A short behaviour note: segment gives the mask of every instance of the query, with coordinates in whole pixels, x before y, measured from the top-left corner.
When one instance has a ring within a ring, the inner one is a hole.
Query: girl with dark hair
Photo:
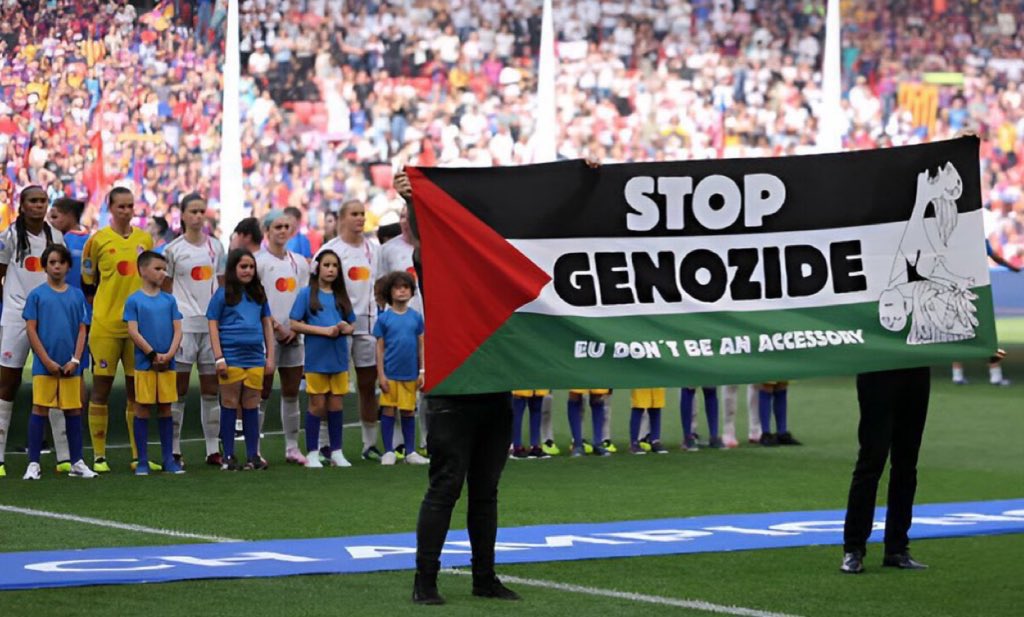
[[[305,335],[305,355],[306,389],[309,399],[309,410],[306,416],[305,428],[307,452],[305,467],[314,469],[323,467],[318,450],[320,431],[323,419],[327,419],[330,454],[329,463],[339,467],[350,467],[342,451],[343,397],[348,391],[349,337],[354,330],[355,315],[341,273],[341,261],[336,253],[326,250],[317,255],[312,265],[308,286],[300,290],[290,313],[290,323],[292,331]]]
[[[26,322],[22,315],[29,293],[38,286],[46,283],[47,277],[41,255],[50,244],[64,244],[62,234],[46,222],[48,199],[46,191],[41,186],[33,185],[22,190],[19,199],[19,214],[14,224],[0,235],[0,296],[3,300],[3,309],[0,315],[0,434],[0,477],[6,475],[4,464],[4,452],[16,395],[22,381],[22,374],[30,346],[26,331]],[[68,455],[63,414],[57,413],[51,421],[54,434],[62,441],[60,450],[66,460]]]
[[[228,254],[224,287],[217,290],[211,299],[206,313],[220,387],[221,408],[220,429],[223,452],[222,470],[234,471],[239,468],[234,453],[234,427],[236,415],[241,408],[247,459],[244,469],[267,469],[267,463],[258,456],[259,442],[259,404],[265,375],[274,375],[274,340],[270,307],[256,268],[256,261],[252,253],[244,249],[234,249]]]
[[[366,207],[362,202],[354,200],[343,203],[338,216],[338,235],[320,250],[332,250],[339,255],[344,265],[344,279],[357,316],[352,343],[352,357],[356,373],[362,429],[363,458],[367,460],[379,460],[381,453],[377,447],[378,433],[378,401],[376,391],[376,341],[372,335],[373,326],[377,317],[377,306],[374,300],[374,286],[381,273],[379,265],[380,246],[365,237]]]

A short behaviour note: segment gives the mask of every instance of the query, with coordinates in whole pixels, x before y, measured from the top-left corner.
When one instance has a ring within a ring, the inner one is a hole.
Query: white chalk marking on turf
[[[89,517],[4,505],[0,505],[0,511],[25,515],[93,525],[133,532],[167,536],[171,537],[191,539],[220,543],[244,542],[242,540],[218,536],[191,533],[167,529],[149,527]]]
[[[798,617],[794,615],[735,606],[721,605],[699,600],[692,600],[672,598],[575,585],[544,580],[531,579],[505,575],[499,576],[503,582],[594,596],[605,597],[659,605],[683,608],[715,613],[748,617]],[[444,573],[468,576],[470,572],[465,570],[449,569],[443,569]]]

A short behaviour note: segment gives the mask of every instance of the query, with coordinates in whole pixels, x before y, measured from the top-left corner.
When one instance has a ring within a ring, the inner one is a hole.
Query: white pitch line
[[[580,594],[612,598],[651,604],[683,608],[721,614],[734,615],[746,617],[798,617],[791,614],[766,611],[742,607],[716,604],[699,600],[689,600],[642,594],[590,587],[543,580],[523,578],[514,576],[500,575],[501,581],[515,584]],[[466,576],[472,574],[466,570],[446,569],[441,572]]]
[[[4,505],[0,505],[0,512],[5,512],[86,524],[127,531],[187,539],[192,539],[220,543],[242,542],[243,540],[218,536],[191,533],[168,529],[156,528],[89,517]]]

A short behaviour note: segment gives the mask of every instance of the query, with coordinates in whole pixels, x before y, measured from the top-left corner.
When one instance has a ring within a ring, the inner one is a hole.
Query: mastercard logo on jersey
[[[43,271],[42,262],[41,264],[40,258],[34,256],[30,256],[25,259],[24,263],[24,267],[26,271],[33,272],[39,272]]]
[[[210,280],[213,276],[213,268],[210,266],[197,266],[191,269],[191,278],[195,281],[205,281]]]
[[[286,278],[283,277],[276,280],[275,287],[279,292],[288,292],[295,291],[297,285],[295,279],[290,277]]]
[[[370,272],[368,268],[360,266],[350,267],[348,271],[348,276],[351,281],[367,281],[370,277]]]
[[[414,280],[417,279],[417,274],[415,268],[416,267],[409,266],[411,267],[407,268],[406,272],[412,276]]]
[[[135,263],[128,261],[121,261],[117,263],[116,270],[120,275],[125,276],[131,276],[135,275],[137,271]]]

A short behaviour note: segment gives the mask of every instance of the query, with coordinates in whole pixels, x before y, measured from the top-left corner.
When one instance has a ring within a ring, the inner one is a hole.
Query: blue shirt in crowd
[[[349,336],[333,338],[307,334],[304,339],[305,343],[305,372],[330,375],[349,371]],[[299,291],[290,313],[289,318],[312,326],[330,327],[344,321],[350,324],[355,322],[356,316],[351,310],[348,315],[341,315],[337,307],[334,294],[317,289],[321,309],[315,314],[310,311],[309,304],[312,287],[305,287]]]
[[[63,366],[73,358],[81,324],[89,324],[84,295],[80,289],[69,285],[66,290],[59,292],[53,289],[47,282],[29,292],[22,316],[27,321],[32,320],[37,322],[37,332],[43,347],[52,360]],[[39,358],[34,356],[32,372],[33,376],[50,374]],[[82,375],[82,368],[80,364],[75,375]]]
[[[140,289],[127,298],[123,318],[125,322],[137,322],[139,333],[157,353],[167,353],[170,349],[174,334],[173,321],[181,321],[183,317],[178,308],[176,300],[173,295],[160,291],[156,295],[150,296]],[[135,368],[144,371],[152,370],[152,363],[140,349],[135,347]],[[172,358],[168,368],[172,370],[176,367]]]
[[[424,322],[421,314],[414,309],[408,307],[404,313],[397,313],[389,309],[380,314],[373,330],[373,336],[384,340],[384,373],[387,378],[396,381],[415,381],[419,375],[418,341],[424,330]]]
[[[241,301],[233,306],[227,305],[225,298],[225,288],[219,288],[212,297],[206,313],[207,319],[217,321],[222,352],[228,367],[247,368],[263,367],[266,363],[262,317],[271,317],[270,306],[265,302],[259,305],[243,292]]]

